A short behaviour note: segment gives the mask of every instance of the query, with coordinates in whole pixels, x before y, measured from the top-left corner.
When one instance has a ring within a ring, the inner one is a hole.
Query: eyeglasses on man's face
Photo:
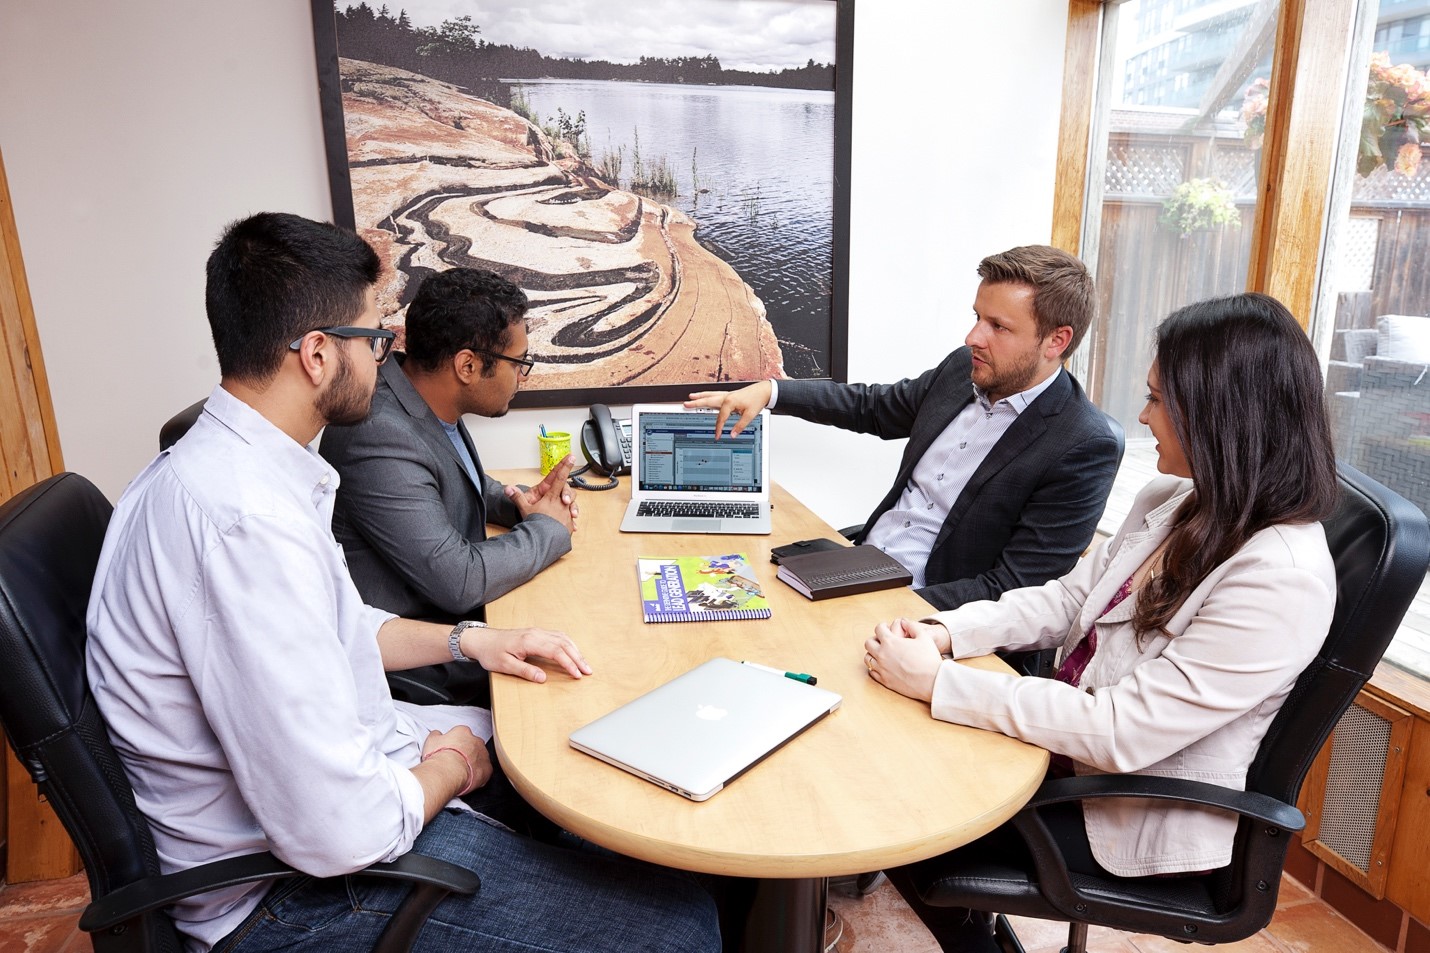
[[[387,329],[379,329],[351,326],[332,326],[313,329],[315,331],[341,338],[367,338],[371,347],[375,362],[379,364],[383,363],[390,352],[395,339],[395,332]],[[289,350],[299,351],[305,334],[288,345]]]
[[[535,362],[527,357],[518,358],[499,353],[476,348],[468,348],[474,353],[483,355],[490,358],[509,362],[518,366],[520,376],[524,378],[528,376],[534,367]]]

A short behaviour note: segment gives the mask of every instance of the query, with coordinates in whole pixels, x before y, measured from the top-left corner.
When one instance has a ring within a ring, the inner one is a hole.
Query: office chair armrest
[[[1047,780],[1012,821],[1029,849],[1043,898],[1071,921],[1090,921],[1105,917],[1111,922],[1125,922],[1128,904],[1137,905],[1132,896],[1109,897],[1106,884],[1081,888],[1066,863],[1058,845],[1036,808],[1067,801],[1115,797],[1138,797],[1220,808],[1257,821],[1246,867],[1254,891],[1267,891],[1266,882],[1277,881],[1289,839],[1285,832],[1303,830],[1306,821],[1298,808],[1257,792],[1238,791],[1200,781],[1143,775],[1095,775]]]
[[[857,539],[864,531],[866,524],[862,523],[844,527],[838,530],[839,534],[848,540],[853,541]]]
[[[129,884],[91,903],[82,914],[78,927],[85,932],[103,931],[191,896],[226,887],[272,879],[281,879],[305,875],[267,852],[227,858],[169,874],[146,878]],[[409,852],[392,862],[376,864],[355,873],[362,875],[402,880],[437,888],[446,893],[469,895],[479,890],[480,880],[474,872],[442,860]]]
[[[1305,825],[1304,815],[1294,806],[1257,792],[1241,791],[1195,780],[1135,774],[1117,775],[1108,774],[1045,780],[1023,810],[1068,801],[1112,797],[1137,797],[1180,802],[1223,809],[1291,831],[1301,831]]]

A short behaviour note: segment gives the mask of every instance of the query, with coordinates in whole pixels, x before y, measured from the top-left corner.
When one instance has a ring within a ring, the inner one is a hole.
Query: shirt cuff
[[[778,398],[778,392],[779,388],[777,380],[771,378],[769,382],[771,386],[771,395],[767,405],[767,409],[772,409],[776,406]]]

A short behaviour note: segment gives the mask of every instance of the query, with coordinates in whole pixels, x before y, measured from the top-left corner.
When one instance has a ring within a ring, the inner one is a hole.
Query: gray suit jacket
[[[522,521],[515,505],[503,496],[501,484],[487,476],[464,424],[459,429],[478,471],[480,486],[473,483],[440,422],[394,359],[381,365],[370,419],[353,426],[328,426],[319,450],[341,476],[332,529],[344,549],[352,578],[365,602],[405,617],[449,621],[481,617],[480,607],[526,581],[571,549],[570,533],[557,521],[541,514]],[[487,539],[487,522],[514,527],[510,533]]]
[[[924,598],[944,610],[972,601],[997,598],[1006,590],[1044,583],[1069,571],[1093,537],[1121,457],[1121,442],[1112,434],[1106,417],[1090,402],[1072,375],[1064,371],[1019,417],[986,456],[944,520],[926,564]],[[896,480],[865,523],[866,530],[897,502],[920,458],[973,397],[970,351],[963,346],[923,375],[890,385],[839,384],[828,381],[781,381],[774,411],[887,439],[908,438]]]

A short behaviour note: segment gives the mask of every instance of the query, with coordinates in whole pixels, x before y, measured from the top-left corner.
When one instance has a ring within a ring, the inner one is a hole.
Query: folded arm
[[[517,504],[506,498],[500,483],[489,480],[483,496],[499,505],[487,511],[499,520],[515,523],[511,532],[486,540],[468,539],[454,523],[442,496],[441,479],[428,452],[408,435],[391,432],[393,425],[376,418],[353,433],[344,434],[341,497],[343,519],[407,584],[447,614],[462,615],[514,589],[571,550],[571,532],[558,520],[536,513],[517,522]]]
[[[1051,679],[1021,678],[942,662],[935,684],[932,711],[935,718],[1002,732],[1109,772],[1131,772],[1156,764],[1253,709],[1288,686],[1311,659],[1325,635],[1334,606],[1334,593],[1308,571],[1290,568],[1239,573],[1221,580],[1184,631],[1168,641],[1161,653],[1143,660],[1117,682],[1089,691]]]

